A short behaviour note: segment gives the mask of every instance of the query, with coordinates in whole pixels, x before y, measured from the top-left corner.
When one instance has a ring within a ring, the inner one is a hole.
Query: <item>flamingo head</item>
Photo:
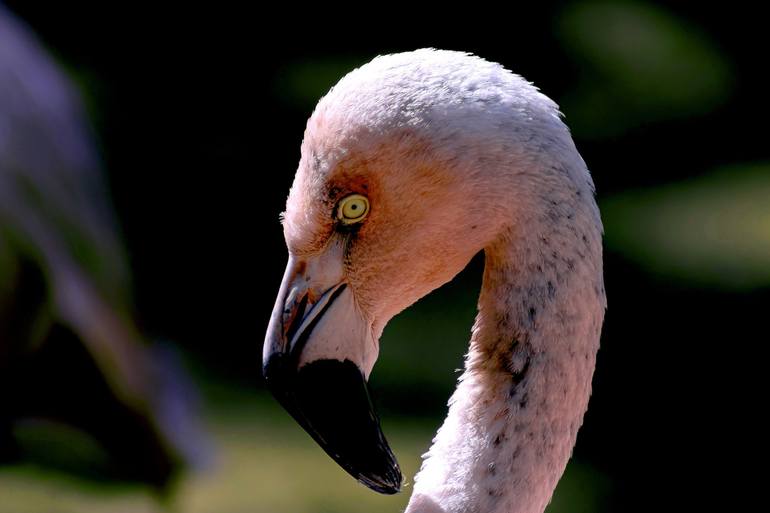
[[[282,219],[289,260],[267,332],[262,368],[269,388],[289,412],[343,468],[367,486],[381,493],[395,493],[400,489],[401,471],[382,433],[367,390],[367,381],[378,355],[380,333],[393,316],[423,296],[452,279],[474,255],[497,237],[503,224],[511,222],[513,207],[526,208],[525,194],[518,203],[511,201],[511,186],[499,169],[519,156],[500,134],[510,133],[512,102],[546,106],[533,114],[522,108],[520,116],[541,123],[560,124],[554,105],[530,86],[498,65],[462,53],[424,50],[378,58],[348,75],[323,98],[309,120],[302,146],[301,159]],[[511,94],[511,82],[523,93]]]

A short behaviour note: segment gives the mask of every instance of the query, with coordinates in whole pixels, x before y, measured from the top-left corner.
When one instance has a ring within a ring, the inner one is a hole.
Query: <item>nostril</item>
[[[284,320],[284,326],[286,342],[290,343],[300,326],[304,318],[308,300],[308,294],[305,293],[297,304],[295,298],[295,306],[291,305],[287,308]]]

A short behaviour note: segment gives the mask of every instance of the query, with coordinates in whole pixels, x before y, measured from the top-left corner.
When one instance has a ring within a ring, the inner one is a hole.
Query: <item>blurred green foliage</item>
[[[385,410],[418,415],[446,415],[445,406],[464,365],[463,357],[467,349],[476,312],[476,304],[481,283],[482,258],[478,258],[453,280],[405,310],[387,324],[381,340],[378,361],[373,373],[372,382],[377,397],[381,398]]]
[[[563,111],[568,113],[569,124],[574,133],[584,138],[600,138],[617,135],[642,124],[663,120],[676,119],[709,112],[725,100],[731,89],[731,72],[729,63],[712,41],[691,24],[652,4],[633,1],[590,1],[571,3],[558,18],[557,33],[562,40],[564,49],[571,55],[579,70],[578,82],[561,101]]]
[[[741,166],[731,166],[708,175],[682,182],[641,190],[622,192],[601,202],[608,248],[635,262],[652,273],[690,283],[736,289],[748,289],[770,286],[770,164],[750,164]]]
[[[395,496],[379,495],[356,483],[328,457],[302,429],[265,393],[252,393],[226,386],[211,385],[207,387],[208,407],[206,414],[211,432],[219,449],[217,459],[210,468],[180,482],[174,499],[164,506],[147,489],[99,485],[76,479],[66,474],[29,465],[12,468],[0,468],[0,513],[143,513],[160,512],[208,513],[215,512],[238,513],[394,513],[403,510],[409,497],[412,479],[420,464],[420,455],[426,451],[437,426],[435,422],[384,419],[383,425],[407,478],[403,492]],[[557,490],[548,513],[587,513],[595,511],[608,485],[607,479],[587,465],[572,462]]]

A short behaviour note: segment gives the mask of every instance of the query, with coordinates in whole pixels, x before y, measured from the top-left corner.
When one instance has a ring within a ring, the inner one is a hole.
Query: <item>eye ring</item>
[[[344,224],[348,225],[357,223],[363,220],[369,212],[369,201],[365,196],[358,194],[351,194],[340,201],[337,208],[337,218]]]

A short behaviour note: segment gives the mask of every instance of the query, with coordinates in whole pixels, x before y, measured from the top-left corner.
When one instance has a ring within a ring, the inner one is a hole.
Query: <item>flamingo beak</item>
[[[332,284],[309,283],[305,276],[310,274],[307,264],[290,258],[267,332],[263,351],[263,372],[268,388],[289,413],[342,468],[364,485],[379,493],[394,494],[400,490],[402,476],[398,463],[385,438],[369,395],[366,378],[373,364],[371,334],[354,305],[351,291],[343,281]],[[312,276],[321,276],[323,282],[323,273],[312,272]]]

